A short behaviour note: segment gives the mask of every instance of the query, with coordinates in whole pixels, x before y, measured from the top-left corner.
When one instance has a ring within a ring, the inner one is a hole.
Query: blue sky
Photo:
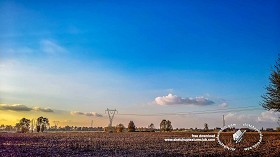
[[[1,103],[6,105],[17,104],[32,106],[48,107],[57,110],[74,111],[103,113],[107,107],[117,108],[124,113],[151,113],[189,111],[204,111],[218,108],[222,104],[228,107],[258,106],[268,81],[268,76],[279,52],[279,28],[280,24],[279,1],[218,1],[214,2],[200,1],[117,1],[81,1],[77,2],[61,1],[38,2],[34,1],[0,1],[0,63]],[[192,126],[196,125],[179,118],[169,117],[180,127],[186,124]],[[196,97],[215,102],[208,105],[196,105]],[[157,97],[172,101],[163,105],[158,105],[155,101]],[[252,111],[252,122],[265,110]],[[145,118],[137,120],[142,125],[146,125]],[[220,125],[213,120],[208,122],[213,125]],[[126,123],[125,119],[120,118],[118,122]],[[205,119],[216,119],[215,115]],[[5,113],[15,114],[9,110]],[[65,115],[67,121],[70,116]],[[171,97],[167,96],[172,93]]]

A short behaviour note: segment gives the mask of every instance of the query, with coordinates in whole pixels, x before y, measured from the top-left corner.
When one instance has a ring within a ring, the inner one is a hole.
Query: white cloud
[[[235,113],[231,112],[225,115],[225,120],[226,124],[239,124],[246,123],[255,124],[257,119],[257,116],[254,114],[250,114],[246,112],[247,113]]]
[[[225,108],[229,105],[228,104],[224,102],[225,103],[221,103],[219,106],[219,107],[224,108]]]
[[[48,108],[34,107],[33,106],[33,110],[37,111],[46,112],[54,112],[52,109]]]
[[[155,99],[155,103],[159,105],[196,105],[201,106],[214,104],[214,102],[204,97],[188,98],[183,98],[175,95],[169,94],[167,96],[157,97]]]
[[[229,113],[224,116],[225,120],[228,120],[234,118],[236,115],[236,113],[230,113],[232,112]]]
[[[86,116],[91,116],[98,117],[102,117],[102,115],[94,112],[88,112],[90,113],[85,113]]]
[[[83,112],[75,111],[71,111],[70,114],[73,115],[84,115],[84,113]]]
[[[83,115],[87,116],[100,117],[104,117],[102,115],[95,112],[88,112],[86,113],[78,111],[71,111],[70,114],[73,115]]]
[[[271,111],[266,111],[261,113],[261,114],[258,118],[258,122],[277,122],[279,117],[280,117],[280,113],[279,112],[275,112],[275,110],[269,110]]]
[[[42,51],[48,54],[54,54],[63,53],[67,52],[67,50],[55,42],[50,40],[45,40],[47,39],[43,40],[40,42],[41,48]]]

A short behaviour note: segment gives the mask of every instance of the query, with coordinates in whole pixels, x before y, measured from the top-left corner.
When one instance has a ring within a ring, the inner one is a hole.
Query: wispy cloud
[[[34,107],[33,108],[34,111],[49,112],[54,112],[52,109],[48,108]]]
[[[260,116],[258,116],[258,120],[256,121],[261,122],[277,122],[279,117],[280,117],[280,113],[279,112],[275,112],[275,110],[272,110],[268,111],[262,112]]]
[[[28,47],[10,48],[2,48],[4,47],[0,48],[0,53],[11,55],[17,55],[24,54],[22,55],[28,54],[32,54],[34,51],[32,48]]]
[[[32,111],[48,112],[54,112],[53,110],[48,108],[34,107],[32,108],[25,105],[19,104],[0,104],[0,110],[4,110],[17,111],[30,111],[34,110]]]
[[[66,53],[67,51],[66,49],[57,43],[53,41],[45,39],[40,42],[41,49],[44,53],[51,54],[55,54]]]
[[[225,118],[226,124],[241,123],[247,122],[248,123],[255,123],[257,118],[257,116],[253,114],[243,113],[229,112],[229,113],[225,115]]]
[[[38,42],[39,45],[34,45],[34,47],[32,47],[24,45],[18,46],[13,46],[13,47],[6,45],[7,46],[3,45],[0,48],[0,53],[6,56],[24,55],[25,56],[33,55],[36,53],[44,53],[50,55],[67,53],[68,52],[66,48],[57,42],[53,40],[47,39],[43,39]]]
[[[218,105],[220,108],[224,108],[228,107],[228,104],[224,102]]]
[[[183,98],[175,95],[169,94],[167,96],[157,97],[155,99],[155,103],[158,105],[193,105],[202,106],[214,104],[214,102],[204,97],[188,98]]]
[[[5,69],[7,69],[14,66],[18,64],[18,61],[17,61],[13,59],[8,59],[10,60],[1,60],[0,65],[0,70]],[[1,72],[3,73],[2,70]]]
[[[73,115],[83,115],[87,116],[100,117],[104,117],[102,115],[95,112],[88,112],[86,113],[78,111],[71,111],[70,114]]]
[[[224,116],[225,120],[228,120],[234,118],[236,115],[236,113],[230,113],[232,112],[229,113]]]

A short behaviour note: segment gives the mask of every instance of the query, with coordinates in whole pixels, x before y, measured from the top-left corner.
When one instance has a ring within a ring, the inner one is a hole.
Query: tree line
[[[147,131],[152,132],[156,130],[155,127],[156,126],[152,123],[147,127],[149,128],[142,129],[140,128],[136,129],[136,127],[133,121],[131,121],[128,123],[128,127],[126,129],[125,126],[123,124],[119,124],[114,128],[112,129],[116,132],[122,132],[126,131],[128,132],[143,131]],[[171,121],[163,119],[160,124],[160,128],[159,131],[172,131],[173,129],[171,122]],[[109,132],[113,130],[109,130],[109,129],[108,127],[106,131],[106,129],[105,127],[105,131]]]

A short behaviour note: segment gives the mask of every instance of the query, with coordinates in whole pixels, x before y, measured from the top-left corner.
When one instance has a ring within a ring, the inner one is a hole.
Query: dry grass
[[[214,142],[165,142],[164,138],[190,138],[192,133],[177,133],[173,132],[169,133],[108,133],[86,132],[74,133],[76,132],[67,132],[65,133],[38,133],[30,134],[0,133],[0,155],[3,156],[280,156],[280,133],[263,133],[263,141],[257,148],[249,151],[245,151],[241,149],[234,151],[230,151],[226,150],[218,144],[217,140]],[[251,144],[258,140],[258,133],[250,133],[245,136],[242,145]],[[221,137],[223,142],[230,145],[232,142],[232,134],[224,133]],[[209,135],[214,133],[205,133]],[[193,133],[197,135],[201,133]]]

